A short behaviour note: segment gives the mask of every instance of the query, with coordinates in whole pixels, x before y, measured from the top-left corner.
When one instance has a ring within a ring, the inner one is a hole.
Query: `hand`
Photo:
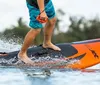
[[[47,15],[46,15],[45,11],[43,12],[42,13],[38,15],[36,19],[41,23],[46,23],[48,19]]]

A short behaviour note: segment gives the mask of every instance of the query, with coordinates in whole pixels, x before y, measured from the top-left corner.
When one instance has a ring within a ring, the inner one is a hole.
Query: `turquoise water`
[[[93,85],[99,85],[100,83],[100,72],[83,72],[79,71],[65,70],[61,70],[59,71],[55,70],[51,70],[51,75],[49,76],[44,75],[39,75],[40,74],[42,74],[43,71],[42,70],[38,71],[37,69],[35,70],[32,68],[27,68],[29,69],[25,68],[26,69],[22,68],[12,67],[13,68],[5,67],[0,67],[0,85],[90,85],[88,84]],[[20,49],[21,46],[20,45],[5,43],[2,41],[0,41],[0,51],[12,51]],[[100,68],[100,65],[96,65],[98,66],[92,67],[93,68]],[[38,74],[38,75],[33,75],[34,74]]]
[[[99,85],[100,83],[100,72],[90,72],[92,73],[77,71],[50,71],[52,72],[51,76],[41,75],[36,75],[38,76],[34,75],[36,76],[28,75],[29,74],[31,73],[29,72],[24,70],[17,68],[9,68],[5,67],[7,68],[0,68],[0,85],[90,85],[88,84],[93,85]],[[28,74],[26,73],[28,72]]]

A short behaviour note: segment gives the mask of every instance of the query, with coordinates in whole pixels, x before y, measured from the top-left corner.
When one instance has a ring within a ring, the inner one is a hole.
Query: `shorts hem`
[[[29,26],[33,29],[42,29],[44,27],[42,26],[34,26],[29,24]]]
[[[51,16],[53,17],[49,17],[49,19],[51,19],[55,17],[56,15]]]

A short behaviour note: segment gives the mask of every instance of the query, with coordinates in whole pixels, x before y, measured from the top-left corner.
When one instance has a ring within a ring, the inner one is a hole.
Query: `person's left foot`
[[[50,48],[57,51],[61,51],[61,49],[57,46],[51,43],[49,44],[43,44],[43,48]]]

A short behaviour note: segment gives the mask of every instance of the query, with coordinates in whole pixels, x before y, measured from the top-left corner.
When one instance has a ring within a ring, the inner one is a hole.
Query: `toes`
[[[58,47],[56,47],[56,50],[60,51],[62,50]]]

